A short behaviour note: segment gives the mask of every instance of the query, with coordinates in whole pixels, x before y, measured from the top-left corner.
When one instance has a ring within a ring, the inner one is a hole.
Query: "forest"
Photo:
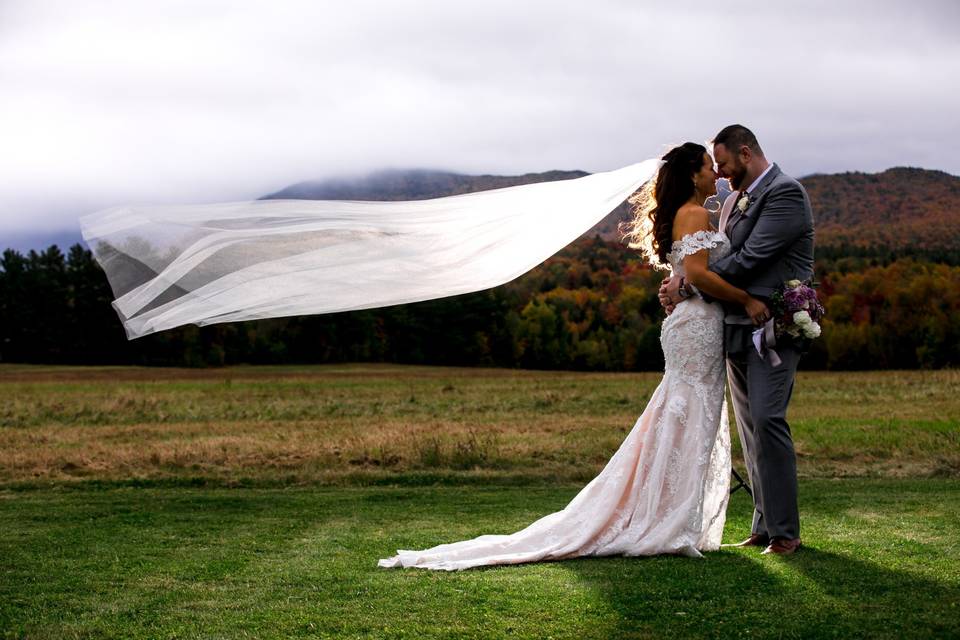
[[[647,265],[638,253],[622,244],[596,237],[580,239],[523,276],[503,286],[471,294],[371,310],[180,328],[128,341],[110,303],[114,299],[106,279],[89,250],[76,243],[65,254],[56,246],[26,255],[7,249],[0,260],[0,362],[217,366],[228,364],[378,362],[610,371],[660,370],[664,365],[658,337],[663,314],[655,295],[664,273]],[[817,261],[817,288],[827,310],[821,338],[814,342],[802,365],[809,369],[886,369],[937,368],[960,365],[960,266],[902,257],[892,260],[844,257]]]

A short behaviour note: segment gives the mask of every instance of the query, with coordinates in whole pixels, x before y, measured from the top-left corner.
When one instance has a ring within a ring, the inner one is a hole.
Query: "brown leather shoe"
[[[768,536],[764,535],[765,534],[752,533],[747,539],[739,543],[723,545],[720,545],[724,547],[750,547],[752,546],[765,547],[770,543]]]
[[[800,538],[792,539],[781,538],[777,537],[772,539],[770,543],[762,553],[763,554],[769,554],[788,555],[793,553],[802,546]]]

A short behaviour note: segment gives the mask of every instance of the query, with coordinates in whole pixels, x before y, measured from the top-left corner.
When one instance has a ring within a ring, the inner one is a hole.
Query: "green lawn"
[[[499,638],[800,638],[960,638],[960,371],[801,373],[789,415],[800,459],[803,550],[789,558],[764,557],[756,550],[723,550],[704,558],[592,558],[454,572],[378,568],[377,561],[401,548],[416,549],[490,533],[510,533],[563,506],[602,468],[635,421],[660,379],[659,373],[603,374],[389,366],[245,367],[204,370],[0,365],[0,638]],[[741,491],[732,497],[725,538],[732,543],[748,534],[750,505]]]
[[[699,560],[677,557],[643,558],[592,558],[451,572],[377,568],[376,561],[400,548],[420,548],[486,533],[509,533],[566,504],[579,487],[320,487],[287,489],[123,488],[68,488],[0,492],[0,627],[12,638],[366,637],[377,638],[611,638],[615,637],[886,638],[960,637],[960,484],[951,480],[818,479],[804,481],[801,495],[805,548],[791,558],[764,557],[756,550],[722,550]],[[741,492],[733,497],[725,539],[733,542],[748,532],[748,498]]]

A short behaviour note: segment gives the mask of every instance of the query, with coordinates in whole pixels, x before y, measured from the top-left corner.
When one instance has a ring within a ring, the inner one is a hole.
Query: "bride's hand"
[[[671,277],[667,277],[662,280],[662,282],[658,292],[658,298],[661,305],[669,316],[674,309],[674,305],[671,303],[668,291],[669,285],[671,281]]]
[[[761,325],[769,319],[771,315],[769,310],[765,303],[753,297],[749,297],[745,305],[747,315],[751,318],[755,325]]]

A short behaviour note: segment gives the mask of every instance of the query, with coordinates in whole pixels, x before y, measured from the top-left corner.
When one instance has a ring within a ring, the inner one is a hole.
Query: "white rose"
[[[748,208],[749,204],[749,196],[745,194],[737,201],[737,206],[740,211],[743,212]]]
[[[819,337],[821,334],[821,328],[819,324],[814,322],[804,328],[804,333],[807,338],[813,339]]]
[[[804,310],[793,313],[793,319],[794,323],[802,327],[806,325],[810,325],[812,323],[812,319],[810,316],[808,311]]]
[[[802,284],[800,280],[794,279],[790,280],[785,283],[787,287],[794,288],[798,287]]]

